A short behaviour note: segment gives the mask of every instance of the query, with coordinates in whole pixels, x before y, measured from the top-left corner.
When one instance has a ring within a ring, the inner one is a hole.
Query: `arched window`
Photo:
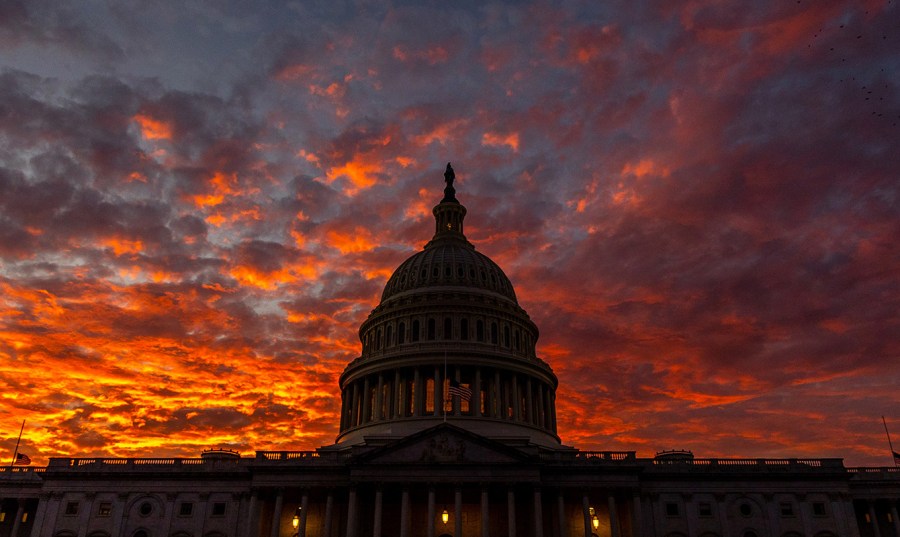
[[[392,345],[392,326],[388,325],[386,329],[386,331],[385,346],[388,347]]]
[[[398,326],[398,330],[397,341],[398,344],[401,344],[405,343],[405,324],[404,322],[400,322]]]
[[[420,337],[420,324],[419,320],[414,320],[412,323],[411,337],[411,341],[415,342],[419,341]]]
[[[452,333],[452,319],[448,317],[444,319],[443,336],[444,339],[451,339]]]
[[[491,343],[496,345],[497,343],[498,345],[498,326],[496,322],[492,322],[491,325]]]
[[[513,343],[514,341],[514,349],[519,351],[520,347],[520,332],[516,329]]]
[[[460,340],[469,340],[468,329],[468,318],[464,318],[460,320]]]
[[[509,326],[504,326],[504,346],[507,348],[511,347],[510,346],[510,330]]]
[[[435,319],[429,317],[427,327],[427,340],[434,340],[436,337],[436,324]]]
[[[377,350],[381,350],[383,344],[382,337],[382,333],[381,328],[378,328],[376,334],[376,348]]]
[[[480,342],[484,342],[484,322],[480,319],[476,321],[476,340]]]

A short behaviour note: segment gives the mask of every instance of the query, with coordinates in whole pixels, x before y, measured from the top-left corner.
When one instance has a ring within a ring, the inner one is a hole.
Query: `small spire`
[[[455,174],[450,162],[448,162],[444,175],[445,181],[447,185],[444,190],[444,197],[441,201],[441,203],[446,202],[458,202],[455,197],[455,189],[453,186],[453,182],[455,178]]]

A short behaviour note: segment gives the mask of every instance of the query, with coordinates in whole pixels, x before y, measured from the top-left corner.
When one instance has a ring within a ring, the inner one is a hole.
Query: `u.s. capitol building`
[[[700,459],[687,452],[669,452],[643,459],[628,451],[583,451],[562,444],[557,432],[556,396],[557,378],[548,364],[535,354],[538,328],[519,305],[512,284],[499,266],[469,243],[462,230],[467,209],[456,200],[452,169],[448,166],[443,199],[434,208],[435,234],[422,250],[403,262],[388,280],[380,302],[360,328],[361,355],[348,364],[340,378],[341,410],[337,442],[313,451],[261,451],[250,457],[215,449],[198,458],[156,459],[53,458],[47,467],[6,467],[0,474],[0,537],[594,537],[900,537],[900,468],[847,468],[840,459]]]

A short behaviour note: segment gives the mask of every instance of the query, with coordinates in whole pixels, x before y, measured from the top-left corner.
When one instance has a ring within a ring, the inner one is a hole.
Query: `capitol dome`
[[[434,208],[435,234],[422,251],[411,256],[398,267],[385,285],[380,302],[359,329],[362,354],[348,365],[341,376],[342,408],[338,443],[360,444],[367,438],[405,436],[445,421],[490,438],[524,440],[544,446],[560,446],[556,430],[555,392],[558,381],[548,364],[535,355],[538,329],[518,303],[512,283],[497,264],[480,252],[467,240],[462,229],[467,209],[455,198],[454,172],[448,163],[443,200]]]

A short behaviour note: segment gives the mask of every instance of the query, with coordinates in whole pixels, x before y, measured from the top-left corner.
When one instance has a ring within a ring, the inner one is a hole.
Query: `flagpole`
[[[25,423],[24,418],[17,440],[12,460],[10,464],[10,468],[12,468],[16,460],[18,453],[18,449],[23,432]]]
[[[898,460],[897,462],[896,452],[894,451],[889,433],[884,416],[882,416],[882,419],[887,438],[888,438],[889,446],[891,453],[892,459],[894,462],[894,466],[898,466]]]

